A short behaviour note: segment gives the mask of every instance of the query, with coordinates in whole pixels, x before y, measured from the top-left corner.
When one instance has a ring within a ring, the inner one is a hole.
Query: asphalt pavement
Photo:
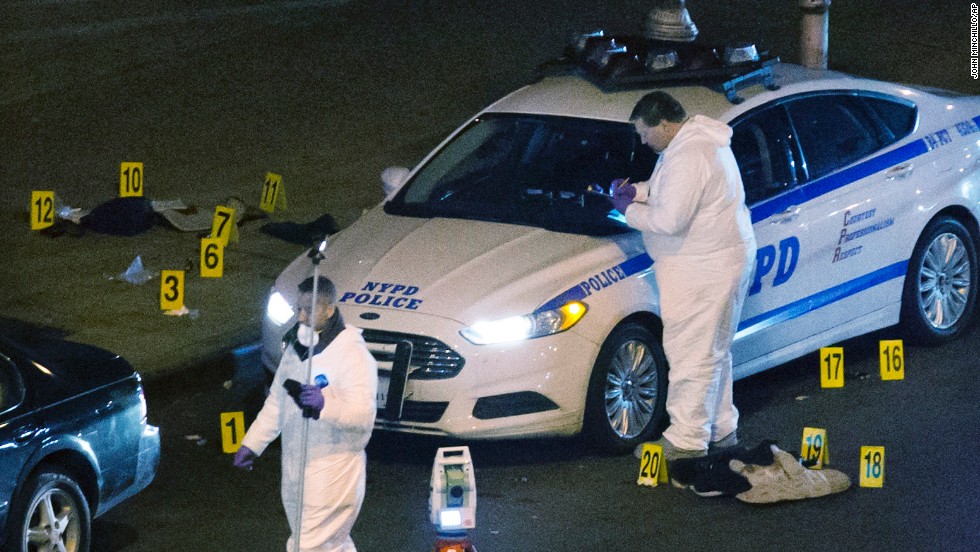
[[[936,348],[906,347],[904,380],[884,381],[880,378],[878,341],[896,337],[891,329],[844,343],[844,388],[821,388],[817,353],[735,383],[735,402],[741,413],[741,443],[751,446],[770,438],[786,451],[799,452],[805,426],[826,429],[829,468],[844,472],[853,480],[850,490],[826,497],[764,505],[745,504],[732,497],[704,498],[666,485],[653,488],[637,484],[641,463],[630,455],[611,457],[594,452],[574,438],[470,442],[477,487],[477,527],[470,533],[479,551],[559,550],[573,552],[604,550],[757,551],[814,551],[975,550],[980,531],[980,463],[976,455],[980,434],[980,388],[976,384],[980,328],[975,328],[956,343]],[[147,389],[151,418],[161,424],[163,456],[157,479],[148,489],[95,522],[93,550],[104,552],[158,552],[237,549],[280,550],[289,532],[279,498],[280,449],[274,444],[247,474],[231,468],[231,456],[222,452],[220,413],[242,411],[249,422],[263,401],[261,368],[254,352],[243,351],[194,374],[149,382]],[[365,504],[352,533],[359,551],[430,551],[437,535],[429,521],[429,481],[436,448],[463,444],[452,440],[375,432],[368,449],[368,478]],[[859,486],[862,446],[884,447],[883,478],[881,488]]]

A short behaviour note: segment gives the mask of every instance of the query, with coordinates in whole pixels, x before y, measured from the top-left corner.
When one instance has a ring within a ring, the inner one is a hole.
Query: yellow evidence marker
[[[163,270],[161,272],[160,305],[161,309],[166,311],[181,309],[184,305],[184,270]]]
[[[260,209],[270,213],[274,212],[277,206],[283,211],[286,207],[286,199],[285,190],[281,175],[267,171],[263,186],[260,204]]]
[[[820,376],[822,388],[840,388],[844,387],[844,352],[842,347],[825,347],[820,349],[819,357],[820,359]]]
[[[223,257],[224,245],[219,238],[202,238],[200,247],[201,251],[200,260],[200,276],[204,278],[223,278]]]
[[[824,465],[829,463],[829,451],[826,430],[821,428],[804,427],[801,448],[801,460],[804,465],[812,469],[822,469]]]
[[[241,445],[241,441],[245,434],[244,427],[244,414],[241,410],[236,412],[224,412],[220,414],[222,445],[223,452],[229,454],[233,454],[237,452]]]
[[[218,205],[215,209],[210,236],[212,238],[218,239],[222,245],[226,245],[231,241],[238,242],[238,234],[237,225],[235,221],[235,209],[227,206]]]
[[[904,349],[902,340],[882,340],[879,342],[880,358],[880,371],[881,379],[885,381],[894,380],[904,380]]]
[[[119,197],[141,197],[144,195],[143,162],[122,162],[120,168],[120,178]]]
[[[31,214],[30,218],[31,230],[40,230],[52,226],[54,222],[54,191],[35,191],[31,192]]]
[[[661,445],[652,443],[644,443],[642,451],[639,476],[636,484],[655,487],[662,483],[667,483],[668,477],[666,463]]]
[[[863,487],[881,488],[883,485],[885,470],[884,471],[885,451],[884,446],[861,446],[861,461],[859,485]]]

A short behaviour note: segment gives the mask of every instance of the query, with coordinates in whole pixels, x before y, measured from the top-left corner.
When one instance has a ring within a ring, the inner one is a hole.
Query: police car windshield
[[[513,114],[488,114],[473,121],[424,164],[384,209],[391,214],[421,217],[441,217],[486,220],[539,227],[561,232],[602,236],[627,231],[608,198],[590,191],[590,187],[607,189],[612,179],[629,177],[633,181],[648,179],[656,156],[641,143],[631,124],[575,118]]]

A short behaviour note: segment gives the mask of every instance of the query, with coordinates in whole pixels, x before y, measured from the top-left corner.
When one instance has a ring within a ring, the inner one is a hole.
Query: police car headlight
[[[587,313],[587,305],[579,301],[572,301],[558,308],[534,313],[522,316],[516,316],[493,321],[478,322],[460,331],[461,335],[470,342],[477,345],[484,345],[530,339],[550,335],[564,331],[575,325]]]
[[[270,296],[267,305],[267,316],[278,325],[282,325],[289,321],[294,316],[295,311],[284,297],[278,291],[274,291]]]

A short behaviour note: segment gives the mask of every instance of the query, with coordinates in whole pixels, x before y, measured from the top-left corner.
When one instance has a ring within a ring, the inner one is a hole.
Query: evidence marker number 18
[[[860,451],[861,457],[860,482],[859,480],[860,487],[864,487],[879,488],[883,487],[884,475],[885,447],[881,446],[862,446]]]

